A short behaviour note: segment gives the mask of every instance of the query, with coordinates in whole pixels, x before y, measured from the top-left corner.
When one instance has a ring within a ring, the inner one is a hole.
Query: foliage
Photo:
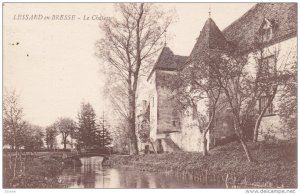
[[[46,127],[45,132],[46,130],[45,140],[47,147],[47,148],[52,149],[53,149],[56,143],[56,137],[58,134],[58,133],[55,127],[53,125],[51,126]]]
[[[66,145],[70,142],[68,142],[68,138],[74,131],[76,127],[76,124],[72,119],[68,118],[59,118],[54,124],[55,129],[62,135],[62,144],[64,145],[64,149],[66,149]]]
[[[44,134],[42,127],[30,124],[28,124],[26,128],[26,133],[24,139],[25,137],[24,147],[26,151],[31,151],[38,150],[43,147],[44,143],[43,144]]]
[[[107,150],[108,146],[110,146],[112,142],[112,139],[109,126],[107,121],[105,120],[104,115],[104,113],[102,118],[100,118],[100,122],[99,127],[95,134],[96,139],[95,140],[95,145],[100,148],[100,149],[104,151]]]
[[[96,132],[98,128],[98,126],[96,122],[96,115],[94,110],[90,103],[82,103],[80,112],[78,114],[78,125],[76,133],[77,142],[80,147],[85,148],[91,148],[95,145],[96,137]]]
[[[120,153],[123,154],[129,154],[129,143],[128,130],[126,125],[126,121],[120,121],[114,128],[114,130],[112,134],[113,140],[113,144],[114,152]]]

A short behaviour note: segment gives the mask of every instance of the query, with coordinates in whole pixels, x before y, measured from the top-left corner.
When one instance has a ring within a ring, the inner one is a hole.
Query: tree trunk
[[[254,161],[251,155],[251,153],[250,153],[246,143],[245,142],[242,135],[241,134],[241,130],[239,122],[236,115],[234,115],[234,122],[235,128],[234,126],[235,132],[238,138],[241,143],[245,153],[248,161],[251,162],[253,162]]]
[[[270,107],[276,94],[277,90],[277,88],[275,88],[272,95],[269,97],[267,105],[265,106],[257,119],[255,125],[253,138],[253,142],[257,142],[258,138],[258,133],[259,129],[263,116],[268,108]]]
[[[129,103],[130,107],[129,106],[130,112],[130,118],[129,123],[130,129],[130,136],[132,152],[133,155],[138,155],[138,146],[136,132],[135,119],[136,115],[135,108],[135,92],[133,91],[131,91]]]
[[[65,151],[66,149],[66,143],[67,141],[65,137],[63,140],[64,148]]]
[[[207,144],[207,139],[205,133],[203,136],[203,156],[207,156],[208,155]]]
[[[15,160],[13,173],[13,177],[17,176],[16,175],[17,163],[17,161],[18,153],[16,149],[16,151]]]
[[[211,116],[211,117],[207,126],[203,132],[202,133],[202,144],[203,156],[207,156],[208,155],[207,142],[208,144],[207,138],[207,136],[206,138],[208,132],[211,128],[213,123],[213,121],[215,117],[215,113],[214,112]],[[198,116],[198,112],[197,114],[199,126],[200,133],[201,132],[200,125],[200,120]]]
[[[246,154],[247,159],[249,162],[253,162],[254,161],[250,153],[246,143],[245,142],[242,137],[239,137],[241,143],[244,150]]]
[[[261,114],[260,114],[256,121],[254,131],[253,138],[253,142],[257,142],[258,138],[258,133],[260,125],[261,122],[264,114],[265,113]]]

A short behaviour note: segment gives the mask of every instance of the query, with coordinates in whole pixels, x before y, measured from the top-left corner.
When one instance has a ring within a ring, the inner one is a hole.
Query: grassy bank
[[[68,158],[63,160],[63,153],[57,153],[47,152],[45,153],[38,153],[31,155],[26,155],[18,156],[6,154],[3,157],[3,187],[6,188],[56,188],[60,187],[60,184],[58,178],[63,168],[67,167],[69,165],[74,164],[73,161]],[[76,160],[75,161],[76,166],[81,165],[80,161]],[[70,156],[70,154],[67,155]]]
[[[279,187],[283,185],[286,188],[293,188],[297,187],[297,146],[296,142],[286,142],[269,142],[249,143],[249,148],[257,163],[251,163],[247,162],[246,157],[241,146],[237,141],[223,146],[212,149],[209,156],[204,157],[199,153],[190,153],[182,152],[161,154],[155,155],[156,154],[135,156],[120,156],[116,155],[109,158],[108,164],[115,167],[132,168],[144,171],[149,171],[164,172],[169,171],[198,174],[203,174],[207,171],[210,176],[215,176],[225,178],[227,173],[232,182],[234,178],[237,184],[245,182],[257,185],[267,183],[273,187]]]

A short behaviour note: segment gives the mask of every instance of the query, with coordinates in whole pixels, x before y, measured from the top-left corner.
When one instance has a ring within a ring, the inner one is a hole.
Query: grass
[[[281,141],[279,142],[268,142],[248,143],[251,152],[253,157],[258,163],[250,163],[248,162],[241,146],[238,142],[233,142],[228,144],[211,150],[209,156],[204,157],[199,153],[189,153],[185,152],[169,153],[154,155],[156,154],[133,156],[112,156],[108,162],[111,165],[117,167],[132,167],[144,171],[153,171],[162,172],[166,171],[187,172],[198,174],[203,174],[207,169],[210,175],[224,176],[228,173],[231,178],[236,177],[237,184],[247,180],[247,183],[258,184],[271,183],[273,187],[278,187],[283,185],[286,188],[297,188],[297,146],[296,142]]]

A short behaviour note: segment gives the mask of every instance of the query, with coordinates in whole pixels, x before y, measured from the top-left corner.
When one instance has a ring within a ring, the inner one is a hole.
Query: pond
[[[65,188],[224,188],[224,185],[206,185],[201,183],[197,181],[184,179],[177,176],[160,173],[146,172],[130,170],[126,170],[111,168],[103,168],[101,164],[103,157],[91,157],[81,158],[82,165],[81,167],[64,169],[60,178],[60,179]]]

